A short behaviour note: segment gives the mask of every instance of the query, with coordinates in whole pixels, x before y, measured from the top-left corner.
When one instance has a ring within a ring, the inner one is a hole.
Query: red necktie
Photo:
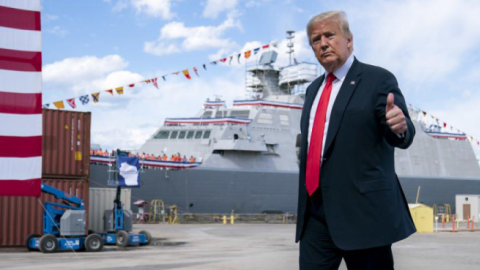
[[[319,185],[320,177],[321,160],[325,125],[327,110],[332,88],[332,82],[336,79],[335,74],[331,73],[327,76],[327,80],[316,111],[314,121],[307,157],[306,172],[306,185],[307,191],[310,197],[315,192]]]

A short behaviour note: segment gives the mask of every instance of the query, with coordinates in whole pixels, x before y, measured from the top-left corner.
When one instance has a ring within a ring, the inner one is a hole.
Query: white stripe
[[[25,115],[13,114],[4,114],[0,113],[0,136],[14,136],[18,137],[41,136],[42,134],[42,114]]]
[[[0,0],[0,6],[4,6],[12,8],[27,10],[36,11],[40,11],[41,7],[40,0]]]
[[[11,28],[4,27],[0,27],[0,36],[2,37],[0,40],[0,48],[5,49],[22,51],[39,52],[41,51],[41,31],[22,30]]]
[[[40,72],[27,72],[4,70],[0,69],[0,91],[4,92],[19,93],[41,93],[42,73]]]
[[[17,158],[0,158],[0,179],[9,180],[21,180],[36,179],[41,178],[42,164],[42,157]]]

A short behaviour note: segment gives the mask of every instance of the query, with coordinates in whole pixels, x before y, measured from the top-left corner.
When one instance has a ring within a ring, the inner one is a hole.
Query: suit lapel
[[[349,71],[346,76],[337,96],[331,113],[329,126],[325,146],[324,153],[326,153],[331,145],[337,133],[339,127],[341,123],[345,109],[361,79],[361,63],[355,58],[353,63]]]
[[[305,132],[307,136],[308,139],[309,122],[312,106],[317,95],[320,87],[323,82],[324,78],[323,74],[319,79],[314,82],[315,83],[311,85],[313,91],[309,91],[307,97],[306,95],[305,102],[303,107],[304,111],[302,113],[303,118],[302,121],[307,121],[304,124],[306,132]]]

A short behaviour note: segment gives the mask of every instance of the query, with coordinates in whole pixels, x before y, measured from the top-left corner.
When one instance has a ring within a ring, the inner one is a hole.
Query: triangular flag
[[[196,67],[193,67],[193,69],[197,76],[199,77],[198,70]]]
[[[477,139],[477,145],[480,145],[480,143]]]
[[[53,102],[53,103],[57,108],[58,109],[63,109],[65,108],[64,103],[63,101],[56,101],[58,102]]]
[[[233,61],[233,56],[230,56],[230,60],[229,63],[231,66],[232,59]]]
[[[113,89],[109,89],[111,90],[106,90],[104,91],[111,93],[109,94],[113,95]]]
[[[237,57],[238,62],[240,65],[240,60],[241,54],[240,52]]]
[[[190,80],[191,78],[189,74],[188,68],[187,70],[184,70],[182,71],[186,78]]]
[[[168,75],[164,75],[163,77],[162,75],[162,78],[165,82],[166,80],[166,76]]]
[[[219,60],[222,62],[226,62],[227,58],[223,58]]]
[[[153,86],[154,85],[158,90],[159,88],[158,87],[157,78],[158,77],[152,79]]]
[[[116,92],[119,94],[123,94],[124,92],[123,87],[117,87],[119,88],[115,88]]]
[[[99,98],[100,92],[92,94],[92,98],[94,102],[94,103],[98,103],[99,102]]]
[[[49,108],[50,104],[44,104],[42,107],[42,108],[47,109]]]
[[[203,68],[206,70],[207,70],[206,66],[207,65],[203,64]]]
[[[89,103],[89,96],[87,95],[83,95],[85,96],[80,96],[79,98],[82,103],[82,105],[85,105]]]
[[[151,80],[149,79],[143,81],[148,84],[151,83]]]
[[[66,102],[74,109],[76,108],[75,99],[76,98],[71,98],[73,99],[67,99]]]
[[[248,59],[251,55],[251,50],[248,51],[244,53],[246,54],[244,54],[246,59]]]
[[[446,128],[447,124],[445,122],[443,126],[445,127],[443,128]]]
[[[261,48],[265,49],[268,49],[270,45],[265,45]]]
[[[423,112],[422,110],[424,116],[425,118],[427,114],[424,110]]]
[[[260,48],[256,48],[255,50],[254,48],[254,55],[255,55],[259,52]]]
[[[209,64],[213,65],[217,65],[217,63],[218,62],[214,61]]]
[[[135,84],[130,84],[129,87],[131,87],[131,88],[135,86]]]
[[[171,73],[174,75],[179,75],[180,72],[178,71],[176,72]]]

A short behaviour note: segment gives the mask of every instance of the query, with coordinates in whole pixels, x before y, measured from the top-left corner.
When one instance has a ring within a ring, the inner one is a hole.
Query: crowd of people
[[[147,154],[143,152],[142,154],[137,153],[135,154],[129,153],[128,156],[131,157],[135,157],[133,156],[140,158],[141,160],[160,161],[165,161],[182,162],[186,163],[188,162],[192,163],[196,161],[196,159],[193,155],[189,158],[185,155],[182,156],[180,153],[174,154],[171,155],[169,159],[165,153],[162,152],[161,154],[157,155],[151,154]],[[95,150],[91,149],[90,151],[90,155],[93,156],[110,157],[114,157],[116,154],[116,152],[112,150],[111,152],[107,150],[103,150],[101,149]]]

